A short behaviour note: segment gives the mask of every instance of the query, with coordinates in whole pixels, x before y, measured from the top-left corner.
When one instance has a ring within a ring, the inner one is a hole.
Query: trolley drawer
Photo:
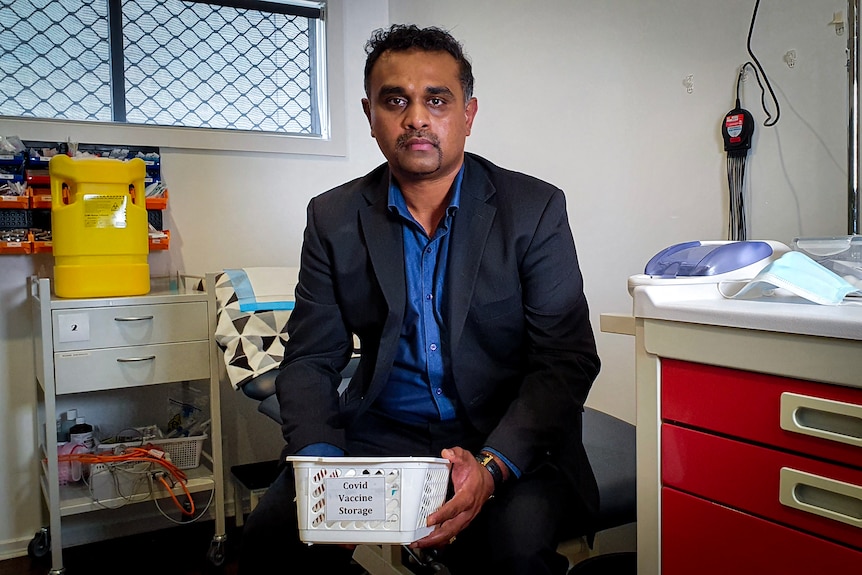
[[[54,310],[52,315],[54,350],[59,351],[90,350],[104,348],[202,340],[208,339],[207,309],[206,301],[164,304]]]
[[[662,428],[662,480],[663,484],[737,509],[837,541],[862,550],[862,471],[676,426],[664,424]]]
[[[862,389],[851,388],[673,360],[662,360],[662,421],[676,423],[818,457],[862,468]]]
[[[209,341],[191,342],[64,352],[54,353],[55,365],[56,393],[61,394],[132,387],[188,380],[208,379],[210,375]]]
[[[661,575],[751,575],[758,574],[805,575],[819,574],[840,575],[857,575],[862,561],[862,552],[785,526],[665,487],[662,491],[662,528]]]

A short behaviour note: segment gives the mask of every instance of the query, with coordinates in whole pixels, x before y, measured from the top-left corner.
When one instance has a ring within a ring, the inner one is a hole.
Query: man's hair
[[[382,54],[387,51],[400,52],[416,49],[432,52],[447,52],[455,59],[459,66],[460,71],[459,75],[466,103],[472,97],[474,81],[471,64],[464,53],[462,46],[449,32],[436,27],[419,28],[415,25],[394,24],[388,29],[376,29],[364,47],[367,55],[364,74],[364,84],[366,96],[369,96],[370,86],[370,78],[373,67]]]

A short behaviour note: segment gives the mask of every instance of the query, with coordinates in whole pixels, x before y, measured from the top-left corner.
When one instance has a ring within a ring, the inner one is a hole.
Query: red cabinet
[[[862,390],[666,359],[661,361],[661,563],[663,575],[730,573],[737,575],[775,573],[783,575],[821,573],[837,574],[862,572]]]
[[[662,575],[858,575],[862,566],[862,554],[856,550],[780,524],[673,489],[663,488],[662,496]]]

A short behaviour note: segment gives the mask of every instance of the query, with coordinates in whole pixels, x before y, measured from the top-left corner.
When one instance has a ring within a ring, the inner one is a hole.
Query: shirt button
[[[432,253],[432,249],[431,247],[427,247],[425,251],[426,251],[427,254],[431,254]]]
[[[432,300],[433,298],[433,294],[427,294],[426,296],[426,300]]]
[[[436,351],[437,349],[437,344],[433,344],[433,343],[429,346],[431,351]]]
[[[435,391],[436,394],[438,395],[442,395],[442,390],[441,388],[437,388]]]

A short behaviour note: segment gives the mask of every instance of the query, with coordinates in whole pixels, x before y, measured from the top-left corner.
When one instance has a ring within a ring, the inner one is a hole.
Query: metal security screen
[[[0,11],[2,57],[0,71],[0,111],[1,115],[101,121],[316,135],[321,133],[317,60],[318,23],[323,11],[269,2],[200,2],[176,0],[16,0],[3,2]]]
[[[3,115],[105,121],[111,121],[111,99],[110,54],[107,5],[106,1],[33,2],[25,0],[3,1],[0,11],[0,45],[2,52],[0,67],[0,110]]]

